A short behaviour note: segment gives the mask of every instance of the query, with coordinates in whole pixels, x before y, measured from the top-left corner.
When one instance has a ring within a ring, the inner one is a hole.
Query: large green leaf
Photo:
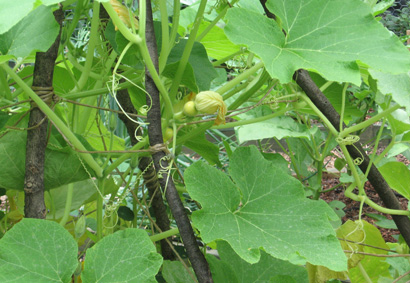
[[[192,91],[196,93],[200,92],[199,91],[196,81],[194,71],[190,63],[188,62],[185,68],[184,73],[184,74],[181,80],[181,84],[187,87]],[[162,73],[163,76],[170,78],[174,78],[177,71],[179,64],[179,60],[178,62],[167,64]]]
[[[46,5],[50,5],[55,4],[62,1],[58,0],[45,0],[41,1],[37,0],[30,0],[8,1],[4,0],[0,2],[0,34],[3,34],[11,28],[26,16],[34,9],[41,4]]]
[[[55,222],[43,220],[25,218],[14,226],[0,241],[0,282],[71,282],[71,277],[75,270],[78,264],[77,255],[78,248],[76,243],[70,234],[61,226]]]
[[[406,165],[400,162],[389,162],[378,168],[390,187],[399,193],[406,198],[410,200],[410,172]]]
[[[238,279],[238,282],[248,283],[255,282],[269,282],[270,279],[278,275],[287,275],[296,280],[295,282],[301,283],[308,282],[308,277],[306,269],[301,266],[294,265],[288,262],[274,258],[263,251],[261,253],[261,258],[259,262],[255,264],[251,264],[245,261],[237,255],[227,243],[222,241],[217,244],[219,254],[222,261],[228,264],[234,271]]]
[[[42,6],[32,11],[22,20],[8,31],[0,36],[0,51],[3,55],[10,54],[19,57],[24,57],[30,54],[34,50],[45,51],[50,48],[50,47],[57,37],[59,30],[59,26],[54,17],[51,7]]]
[[[399,104],[407,109],[407,112],[410,112],[410,73],[407,72],[405,73],[393,75],[394,74],[388,74],[372,70],[369,70],[372,77],[377,80],[377,89],[383,94],[391,94],[393,99]]]
[[[226,36],[223,30],[219,26],[214,26],[200,41],[204,46],[206,48],[208,55],[215,59],[221,59],[230,55],[240,50],[239,46],[232,43]],[[209,26],[210,22],[202,22],[199,27],[198,34],[199,35]]]
[[[209,90],[211,81],[218,76],[209,60],[205,47],[199,42],[195,42],[192,49],[188,62],[189,62],[191,66],[195,76],[196,83],[198,87],[199,91]],[[187,42],[187,40],[183,39],[178,42],[171,51],[168,58],[167,65],[175,63],[180,61]]]
[[[358,266],[349,270],[349,279],[353,282],[366,282],[366,279],[361,271],[361,268],[365,269],[372,282],[378,282],[378,278],[382,276],[390,277],[389,270],[389,265],[386,261],[386,258],[382,257],[368,256],[366,255],[360,262],[362,267]],[[389,247],[385,242],[379,230],[374,226],[366,221],[362,221],[363,225],[362,229],[365,235],[364,241],[362,243],[366,245],[363,249],[365,253],[387,255]],[[377,247],[379,248],[372,248]]]
[[[61,146],[51,135],[48,147],[46,150],[45,160],[44,183],[46,189],[51,189],[73,182],[88,179],[90,178],[78,156],[71,148]],[[23,190],[24,186],[25,166],[25,157],[27,134],[25,131],[11,131],[0,139],[0,186],[8,189]]]
[[[246,125],[235,127],[239,141],[242,143],[251,140],[256,140],[276,137],[277,139],[281,139],[287,137],[298,137],[309,138],[310,134],[306,127],[296,123],[291,117],[281,116],[253,124]]]
[[[162,275],[166,282],[169,283],[191,283],[195,282],[192,277],[192,275],[195,279],[194,271],[190,267],[191,275],[180,261],[173,261],[165,260],[163,263],[162,271]]]
[[[223,166],[222,165],[219,159],[219,147],[205,139],[205,131],[201,134],[197,135],[194,137],[188,140],[184,143],[185,146],[193,150],[200,155],[212,165],[218,164],[216,165],[221,166]]]
[[[410,54],[397,37],[393,36],[374,19],[368,6],[361,1],[353,0],[269,0],[266,4],[269,10],[280,19],[281,27],[277,22],[262,15],[242,8],[230,8],[225,18],[229,21],[224,31],[233,43],[245,45],[262,59],[270,75],[284,83],[290,82],[295,71],[301,68],[315,71],[328,80],[335,81],[346,81],[360,85],[360,72],[357,64],[358,60],[377,70],[382,70],[386,72],[399,73],[406,72],[410,67]],[[286,34],[282,33],[282,28]]]
[[[105,237],[93,247],[87,250],[87,254],[85,260],[84,270],[82,273],[82,279],[84,283],[93,282],[156,282],[154,278],[162,264],[162,257],[156,251],[155,247],[145,231],[133,228],[128,228]]]
[[[347,269],[346,258],[337,240],[333,229],[328,220],[336,220],[337,216],[324,201],[313,201],[305,198],[302,184],[285,172],[275,167],[272,162],[265,160],[254,146],[237,149],[233,154],[229,170],[231,179],[225,174],[212,167],[201,162],[197,162],[186,170],[185,177],[186,186],[190,196],[202,205],[202,209],[193,213],[192,219],[195,225],[200,231],[204,241],[209,242],[219,239],[226,240],[240,257],[250,263],[256,263],[260,258],[260,252],[259,248],[263,248],[268,254],[283,260],[289,260],[299,256],[316,265],[322,265],[334,270],[341,271]]]

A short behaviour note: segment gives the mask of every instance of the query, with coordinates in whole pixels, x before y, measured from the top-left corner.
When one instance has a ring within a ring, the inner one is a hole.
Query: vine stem
[[[239,84],[242,80],[246,80],[248,78],[264,66],[263,62],[261,61],[256,64],[251,68],[243,72],[234,79],[230,81],[221,87],[215,91],[222,95],[229,90]]]
[[[49,108],[47,104],[43,102],[31,88],[15,73],[8,67],[6,63],[2,63],[1,66],[17,83],[25,92],[38,106],[45,114],[48,118],[64,135],[74,147],[82,151],[86,151],[87,150],[79,140],[59,117]],[[91,154],[85,153],[81,153],[79,154],[82,158],[93,170],[98,177],[101,177],[103,170],[94,159]]]
[[[87,81],[90,73],[93,61],[94,55],[94,50],[98,40],[99,18],[99,14],[100,4],[97,0],[93,4],[93,14],[91,22],[91,27],[90,36],[89,40],[87,53],[83,71],[78,81],[77,82],[78,87],[79,85],[79,89],[75,88],[72,92],[76,93],[75,92],[82,89]]]
[[[164,232],[159,233],[152,236],[150,236],[150,238],[152,242],[156,242],[170,237],[175,235],[179,234],[179,230],[178,228],[175,228],[168,230]]]
[[[341,131],[339,135],[342,139],[343,138],[347,136],[351,133],[358,131],[367,127],[371,125],[385,117],[395,111],[401,107],[398,103],[388,109],[376,115],[371,118],[356,125],[346,128],[342,131]]]
[[[187,41],[175,75],[173,81],[169,94],[172,98],[176,95],[186,67],[192,50],[194,44],[196,40],[197,33],[200,25],[202,21],[207,2],[207,0],[201,0],[200,5],[197,12],[193,27],[191,31]]]

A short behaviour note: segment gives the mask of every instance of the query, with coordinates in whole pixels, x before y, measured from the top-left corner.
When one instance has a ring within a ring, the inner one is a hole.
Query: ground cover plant
[[[153,1],[26,0],[13,2],[0,0],[0,194],[0,282],[341,282],[405,282],[409,280],[410,212],[398,202],[397,195],[410,199],[410,173],[408,167],[394,158],[399,154],[410,158],[410,76],[410,53],[397,36],[387,30],[379,21],[379,16],[394,2],[370,0],[247,0]],[[321,195],[337,187],[322,189],[328,157],[333,157],[344,194],[360,205],[357,218],[342,222],[344,203],[322,201]],[[362,219],[362,211],[365,206],[372,210],[379,226],[395,228],[400,234],[395,241],[386,243],[377,227]],[[377,134],[366,144],[362,144],[361,133],[374,124],[380,125]],[[269,149],[272,141],[278,143],[287,159]],[[366,181],[373,186],[372,198],[367,196]],[[381,154],[376,152],[382,140],[388,141]],[[227,136],[223,129],[235,129],[235,136]],[[373,201],[375,193],[381,201]],[[255,145],[244,145],[257,140]]]

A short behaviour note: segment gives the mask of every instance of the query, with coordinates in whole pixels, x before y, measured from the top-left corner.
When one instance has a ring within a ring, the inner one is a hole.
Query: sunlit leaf
[[[372,17],[370,7],[361,1],[351,0],[271,0],[266,3],[268,9],[280,19],[280,27],[277,22],[263,15],[241,8],[230,8],[225,18],[229,21],[224,31],[233,43],[246,45],[253,52],[260,56],[271,76],[278,79],[283,83],[290,82],[295,71],[301,68],[315,71],[328,80],[335,81],[346,81],[360,85],[360,73],[356,61],[361,61],[374,69],[394,73],[406,72],[410,67],[410,54],[397,37],[393,36]]]

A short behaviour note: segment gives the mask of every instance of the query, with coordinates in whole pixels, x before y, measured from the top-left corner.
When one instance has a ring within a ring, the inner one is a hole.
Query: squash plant
[[[322,282],[349,279],[354,282],[404,282],[409,279],[408,245],[410,241],[410,212],[400,205],[393,190],[410,199],[409,168],[391,158],[400,153],[409,154],[410,54],[397,37],[388,32],[375,18],[392,1],[331,0],[132,1],[42,0],[11,1],[0,1],[0,152],[0,186],[2,190],[0,256],[0,277],[2,282],[149,282],[159,280],[170,282]],[[338,168],[346,167],[349,174],[343,178],[346,196],[381,213],[390,214],[401,234],[398,243],[385,243],[378,229],[360,218],[341,224],[340,215],[321,199],[324,161],[334,148],[342,153]],[[208,141],[205,134],[233,127],[239,142],[272,138],[286,141],[290,164],[279,155],[263,151],[263,146],[238,147],[225,136],[222,148]],[[362,148],[359,133],[376,122],[382,123],[373,145],[376,150],[382,138],[388,135],[391,141],[381,154],[367,154]],[[364,183],[369,180],[385,205],[381,207],[366,196]],[[190,148],[200,160],[190,159],[182,148]],[[206,252],[210,246],[219,254],[218,258]],[[325,126],[322,131],[314,120]]]

